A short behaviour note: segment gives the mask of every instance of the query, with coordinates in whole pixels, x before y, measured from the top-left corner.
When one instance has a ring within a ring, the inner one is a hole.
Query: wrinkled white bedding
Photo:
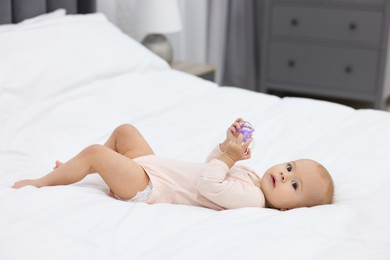
[[[118,31],[99,14],[61,18],[0,33],[0,56],[0,62],[0,259],[305,259],[390,259],[390,253],[390,187],[390,115],[386,112],[370,110],[357,110],[333,103],[297,98],[281,98],[231,87],[219,87],[212,83],[171,69],[161,60]],[[119,124],[130,123],[138,127],[157,154],[177,159],[202,162],[217,142],[223,141],[227,127],[239,116],[248,120],[256,127],[253,157],[241,163],[263,172],[274,163],[306,157],[320,161],[330,170],[335,182],[335,203],[331,205],[297,209],[284,212],[268,209],[247,208],[220,212],[202,208],[181,205],[130,203],[117,200],[107,196],[107,187],[98,176],[92,175],[75,185],[41,188],[27,187],[17,190],[9,188],[17,179],[39,177],[51,170],[56,159],[65,161],[89,144],[104,142],[114,128]],[[36,46],[42,44],[51,31],[65,29],[70,37],[57,42],[53,37],[48,53],[42,48],[37,54],[27,50],[18,53],[20,40],[39,34],[42,38]],[[72,55],[79,58],[82,52],[85,59],[78,59],[91,69],[82,70],[82,66],[76,66],[77,74],[72,78]],[[71,38],[72,34],[82,35],[87,29],[99,39],[108,34],[111,38],[103,43],[87,34],[83,39]],[[68,48],[79,41],[86,45],[80,51]],[[53,69],[48,65],[54,60],[66,69]],[[113,47],[118,54],[115,59],[107,60]],[[28,61],[23,60],[23,55],[32,55]],[[43,57],[41,62],[34,59],[34,55]],[[95,40],[96,47],[87,48]],[[120,55],[118,45],[126,54]],[[89,63],[100,63],[95,68]]]

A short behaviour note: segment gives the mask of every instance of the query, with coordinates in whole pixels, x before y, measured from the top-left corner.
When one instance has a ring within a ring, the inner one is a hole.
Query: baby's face
[[[329,196],[329,192],[333,193],[333,186],[330,188],[332,184],[331,177],[324,167],[315,161],[307,159],[303,159],[275,165],[266,171],[261,180],[260,187],[265,196],[268,207],[284,210],[301,207],[307,207],[326,203],[326,197]]]

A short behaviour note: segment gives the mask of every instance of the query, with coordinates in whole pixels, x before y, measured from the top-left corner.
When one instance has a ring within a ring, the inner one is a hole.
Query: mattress
[[[171,69],[165,62],[111,24],[102,14],[64,15],[0,28],[0,259],[287,259],[390,259],[390,205],[390,116],[389,112],[367,109],[357,109],[334,103],[305,98],[281,97],[245,90],[231,86],[219,86],[212,82]],[[107,195],[108,187],[98,175],[91,175],[74,185],[39,188],[28,186],[21,189],[11,189],[12,184],[19,179],[39,177],[51,171],[56,160],[66,161],[90,144],[102,144],[117,125],[131,124],[137,127],[158,155],[184,161],[203,162],[215,145],[224,140],[226,129],[239,116],[251,122],[256,130],[254,134],[255,145],[251,159],[239,162],[262,173],[275,163],[303,158],[311,158],[319,161],[327,167],[334,179],[335,191],[333,204],[285,211],[266,208],[247,208],[219,211],[187,205],[134,203],[117,200]]]

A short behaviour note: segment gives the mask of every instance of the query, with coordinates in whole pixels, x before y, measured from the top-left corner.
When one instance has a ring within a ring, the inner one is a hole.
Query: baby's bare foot
[[[25,186],[31,185],[32,186],[39,187],[39,184],[37,180],[27,179],[26,180],[22,180],[15,183],[12,187],[13,188],[17,189],[21,188]]]
[[[63,163],[57,160],[55,163],[55,167],[52,168],[55,169],[61,166]]]

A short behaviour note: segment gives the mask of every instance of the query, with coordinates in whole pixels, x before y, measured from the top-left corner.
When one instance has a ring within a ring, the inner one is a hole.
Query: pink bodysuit
[[[144,168],[150,179],[152,190],[151,197],[144,202],[151,204],[156,203],[165,203],[182,204],[206,207],[217,210],[238,208],[245,207],[265,207],[265,199],[263,194],[259,187],[260,181],[260,177],[252,170],[244,166],[236,165],[229,169],[225,163],[217,159],[218,155],[222,153],[218,145],[210,154],[205,163],[191,163],[178,161],[164,158],[154,155],[145,156],[133,159]]]

